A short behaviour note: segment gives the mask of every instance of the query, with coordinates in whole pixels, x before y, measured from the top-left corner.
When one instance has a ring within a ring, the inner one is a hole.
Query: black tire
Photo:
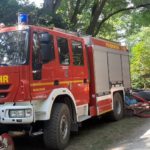
[[[50,120],[46,121],[44,125],[44,132],[43,137],[45,145],[48,149],[59,150],[63,150],[67,145],[70,138],[70,128],[71,124],[70,113],[69,109],[67,105],[62,103],[55,103],[53,107]]]
[[[121,93],[115,93],[113,97],[113,110],[110,115],[112,121],[116,121],[121,119],[122,117],[123,119],[124,110],[123,103],[123,99],[121,95],[119,94]]]

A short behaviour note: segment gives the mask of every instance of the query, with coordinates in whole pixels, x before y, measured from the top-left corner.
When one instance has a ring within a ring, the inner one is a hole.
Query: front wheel
[[[111,120],[115,121],[120,120],[123,116],[124,111],[123,106],[123,99],[121,95],[119,94],[121,93],[115,93],[113,97],[113,110],[110,115],[111,119]]]
[[[70,125],[71,125],[70,113],[69,109],[67,105],[62,103],[55,103],[53,107],[51,116],[50,120],[46,121],[44,127],[44,142],[47,148],[55,150],[62,150],[67,146],[70,136]]]

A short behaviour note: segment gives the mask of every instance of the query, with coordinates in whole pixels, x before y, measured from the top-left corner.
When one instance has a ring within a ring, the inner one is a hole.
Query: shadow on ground
[[[110,148],[112,144],[115,148],[116,147],[115,143],[116,144],[122,141],[127,137],[132,137],[133,133],[137,130],[135,129],[138,128],[142,126],[148,121],[150,122],[150,120],[134,117],[125,117],[125,118],[117,122],[110,122],[106,121],[103,119],[91,119],[87,121],[84,122],[80,128],[78,133],[77,134],[73,134],[71,135],[71,139],[68,146],[65,150],[105,150],[110,149]],[[46,150],[43,143],[42,136],[37,136],[39,137],[23,137],[15,138],[15,146],[16,150]],[[144,131],[140,133],[142,134]]]

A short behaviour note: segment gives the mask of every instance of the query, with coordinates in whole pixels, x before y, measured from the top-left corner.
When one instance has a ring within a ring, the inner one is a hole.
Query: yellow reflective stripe
[[[29,86],[35,87],[36,86],[41,86],[54,85],[54,82],[46,82],[44,83],[34,83]],[[74,80],[70,81],[61,81],[60,80],[59,85],[65,84],[76,83],[83,83],[83,80]]]
[[[42,91],[45,91],[45,88],[37,88],[32,90],[35,92]]]
[[[29,86],[35,87],[33,86],[43,86],[50,85],[54,85],[54,82],[48,82],[44,83],[34,83]]]
[[[67,81],[61,81],[60,80],[59,85],[64,84],[69,84],[71,82]]]
[[[69,81],[72,83],[83,83],[83,80],[71,80],[73,81]]]

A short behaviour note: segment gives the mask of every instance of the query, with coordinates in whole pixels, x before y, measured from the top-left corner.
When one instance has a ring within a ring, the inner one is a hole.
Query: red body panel
[[[92,46],[88,47],[87,46],[88,57],[88,61],[89,65],[88,63],[89,67],[90,81],[90,106],[96,106],[96,102],[95,87],[94,70],[93,57],[93,53]]]
[[[57,32],[52,30],[48,30],[44,28],[41,28],[33,27],[31,33],[38,31],[41,32],[48,32],[52,35],[54,36],[55,59],[47,64],[43,64],[42,69],[42,79],[37,81],[33,80],[32,73],[32,66],[30,66],[30,78],[31,92],[31,96],[33,100],[42,99],[46,99],[49,95],[52,90],[58,88],[65,87],[63,88],[68,88],[72,93],[75,98],[77,106],[78,105],[80,105],[89,103],[89,88],[88,75],[88,71],[86,55],[86,51],[83,39],[78,37],[59,32],[60,31]],[[68,40],[70,59],[70,64],[66,66],[67,65],[61,65],[59,62],[59,54],[57,44],[57,39],[58,37],[62,37],[67,39]],[[71,44],[72,40],[78,41],[82,42],[83,48],[84,62],[84,66],[74,66],[73,63],[73,57]],[[32,41],[30,41],[30,57],[32,58]],[[59,82],[57,83],[59,84],[55,85],[55,81]],[[31,60],[30,64],[32,64],[32,60]]]
[[[53,89],[62,88],[60,87],[68,88],[72,93],[76,101],[77,106],[85,104],[88,104],[90,109],[90,116],[97,116],[97,105],[99,108],[99,112],[102,113],[111,109],[112,107],[112,100],[108,99],[101,101],[97,103],[96,99],[95,86],[95,82],[93,58],[93,52],[92,45],[86,48],[86,43],[84,43],[84,38],[80,37],[57,30],[50,29],[42,27],[28,26],[30,29],[30,35],[29,48],[30,52],[29,61],[29,65],[24,65],[16,67],[1,67],[0,72],[0,76],[6,75],[10,78],[8,83],[0,83],[0,94],[7,93],[7,96],[3,98],[3,94],[0,98],[0,103],[8,102],[12,102],[36,100],[46,100]],[[40,80],[33,79],[32,57],[33,51],[32,47],[33,47],[33,32],[47,32],[52,35],[54,39],[55,59],[45,64],[42,64],[42,76]],[[59,52],[57,42],[58,37],[66,38],[68,40],[70,60],[70,64],[66,66],[67,65],[61,65],[59,61]],[[72,41],[81,41],[83,48],[84,66],[77,66],[73,65],[73,59],[72,44],[71,46]],[[100,40],[91,38],[93,45],[100,45],[105,47],[114,48],[121,50],[125,48],[111,42],[107,42],[104,40]],[[12,28],[7,28],[0,30],[0,32],[4,32],[8,31],[17,30],[17,26]],[[6,85],[8,84],[11,86],[7,89],[1,89]]]
[[[5,81],[5,80],[0,82],[0,103],[9,102],[25,101],[29,101],[30,100],[29,85],[29,72],[28,70],[29,66],[15,66],[17,67],[11,66],[4,66],[6,67],[1,67],[0,72],[0,77],[7,76],[8,80],[9,81]]]
[[[0,103],[9,102],[13,102],[17,93],[19,86],[20,79],[19,72],[19,68],[17,67],[1,67],[0,72],[0,76],[1,78],[5,77],[7,78],[6,82],[5,80],[1,80],[0,83]]]
[[[125,46],[121,46],[120,44],[113,42],[105,40],[93,38],[90,39],[92,39],[92,43],[95,45],[99,45],[104,47],[111,48],[117,50],[123,51],[127,51],[127,48]]]
[[[96,104],[98,105],[99,113],[101,114],[106,112],[112,110],[112,99],[107,99],[105,100],[100,101]]]

